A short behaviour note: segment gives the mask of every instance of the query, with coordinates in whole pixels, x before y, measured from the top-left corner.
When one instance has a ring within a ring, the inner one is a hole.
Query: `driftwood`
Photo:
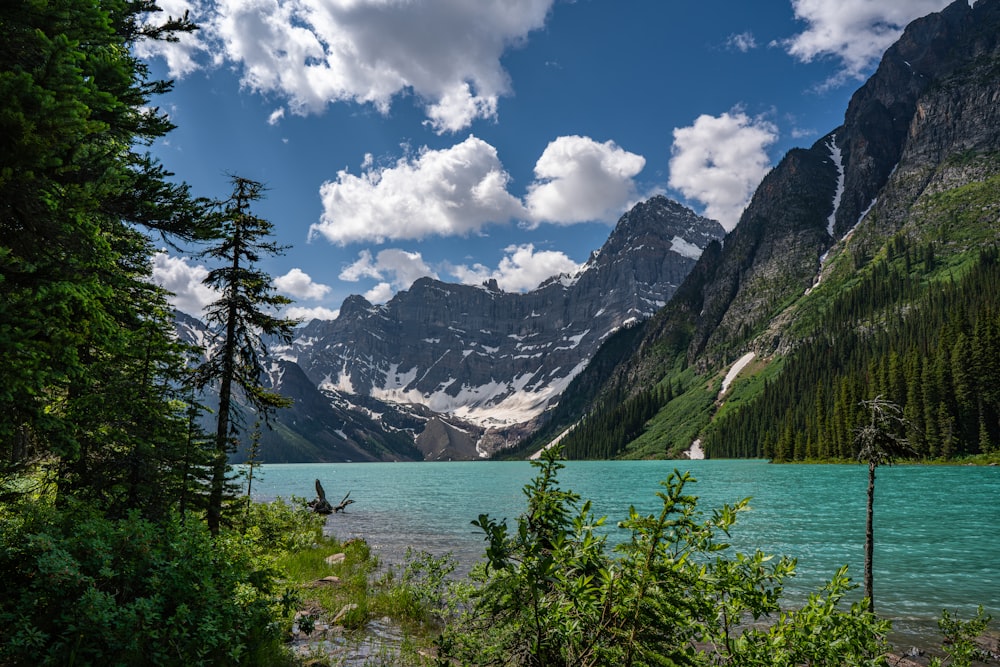
[[[334,512],[340,512],[345,511],[347,506],[355,502],[353,499],[349,499],[350,492],[349,490],[343,499],[338,505],[333,508]]]
[[[308,503],[315,513],[328,515],[332,513],[345,511],[347,506],[355,502],[353,499],[349,499],[350,491],[345,495],[343,499],[338,505],[334,506],[327,500],[325,492],[319,479],[315,479],[315,485],[317,498]]]
[[[322,485],[319,479],[315,479],[315,485],[317,498],[308,503],[315,513],[322,514],[328,514],[333,513],[334,509],[327,499]]]

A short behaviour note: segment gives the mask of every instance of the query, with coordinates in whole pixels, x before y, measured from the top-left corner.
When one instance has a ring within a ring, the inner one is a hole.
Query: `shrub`
[[[38,511],[31,516],[6,522],[0,535],[0,579],[5,590],[0,597],[0,635],[8,638],[0,647],[0,664],[63,665],[160,665],[281,664],[282,620],[288,615],[291,597],[276,590],[275,575],[257,545],[236,533],[223,533],[214,540],[200,521],[183,522],[175,515],[154,523],[133,515],[123,520],[109,520],[74,507],[75,511]]]
[[[302,498],[293,497],[288,501],[280,498],[268,503],[249,502],[246,517],[246,532],[252,535],[261,546],[272,551],[300,551],[310,548],[321,539],[325,517],[313,512]]]
[[[486,535],[486,562],[473,572],[478,586],[467,596],[465,612],[452,619],[438,643],[443,664],[510,665],[739,665],[744,667],[805,664],[831,666],[884,664],[886,624],[856,605],[848,610],[838,609],[842,594],[851,587],[843,570],[800,611],[782,613],[779,604],[784,579],[794,574],[794,561],[762,554],[732,554],[726,540],[738,514],[747,509],[747,499],[714,511],[707,519],[697,508],[697,499],[684,491],[694,478],[676,471],[662,484],[660,514],[641,517],[633,508],[620,526],[630,531],[630,539],[611,551],[597,530],[603,523],[577,495],[558,487],[558,448],[553,448],[534,464],[540,472],[524,489],[529,505],[514,529],[483,514],[473,523]]]

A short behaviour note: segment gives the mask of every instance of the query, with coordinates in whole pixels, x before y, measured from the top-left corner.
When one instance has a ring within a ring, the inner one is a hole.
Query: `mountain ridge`
[[[344,301],[337,320],[314,320],[299,328],[291,345],[273,344],[274,372],[267,378],[272,388],[293,398],[294,406],[275,415],[275,429],[261,436],[264,454],[269,461],[458,459],[483,458],[527,436],[573,378],[583,370],[604,339],[619,329],[648,318],[666,303],[706,247],[724,235],[722,226],[663,196],[655,196],[626,211],[603,244],[576,275],[555,275],[527,293],[505,292],[493,280],[477,286],[447,283],[424,276],[380,306],[354,294]],[[194,333],[186,323],[188,337],[204,340],[204,333]]]
[[[648,325],[635,353],[616,367],[582,413],[593,423],[607,417],[614,402],[639,400],[636,387],[687,384],[683,396],[670,402],[687,406],[688,417],[668,402],[634,443],[617,442],[615,455],[660,456],[679,453],[720,414],[732,409],[716,395],[721,377],[733,362],[750,351],[759,356],[745,375],[752,388],[742,392],[740,401],[752,401],[766,384],[759,377],[776,383],[786,356],[824,331],[818,304],[827,304],[837,290],[854,290],[860,276],[897,249],[900,257],[938,241],[941,254],[971,258],[983,243],[995,243],[997,218],[986,215],[966,227],[942,222],[931,208],[936,196],[968,197],[963,188],[987,188],[998,168],[1000,113],[1000,1],[981,0],[973,7],[959,0],[938,13],[913,21],[884,56],[875,74],[851,97],[843,124],[806,149],[792,149],[762,181],[739,221],[717,252],[705,253],[671,301]],[[567,451],[585,452],[585,445],[568,439]],[[574,400],[577,388],[570,385],[563,400]]]

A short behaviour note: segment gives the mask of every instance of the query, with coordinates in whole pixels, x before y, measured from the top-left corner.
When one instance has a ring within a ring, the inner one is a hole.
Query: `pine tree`
[[[170,39],[176,32],[195,29],[186,19],[167,21],[157,27],[147,23],[147,13],[156,9],[151,2],[101,3],[66,0],[62,2],[17,2],[0,4],[0,243],[0,399],[0,477],[42,460],[54,460],[58,490],[99,500],[102,510],[118,512],[128,506],[148,506],[139,487],[156,468],[139,462],[166,440],[178,421],[173,397],[163,375],[178,362],[177,351],[163,334],[164,295],[149,286],[150,242],[134,225],[169,238],[199,239],[208,227],[202,205],[152,160],[133,151],[170,131],[171,123],[152,105],[152,97],[169,89],[169,83],[151,79],[147,67],[130,55],[133,46],[141,39]],[[146,409],[133,409],[129,399],[137,396]]]
[[[221,223],[222,234],[218,243],[205,251],[204,255],[223,263],[210,271],[204,282],[222,294],[206,311],[206,322],[213,327],[212,353],[199,369],[199,384],[203,387],[213,384],[218,387],[219,402],[216,418],[215,443],[207,518],[209,528],[215,535],[220,527],[228,467],[228,455],[233,450],[242,426],[236,401],[239,396],[266,425],[272,410],[291,404],[288,400],[264,386],[262,379],[267,351],[266,337],[276,337],[286,343],[290,340],[296,321],[277,317],[271,313],[277,308],[290,303],[289,299],[274,293],[270,277],[255,266],[262,256],[281,254],[284,248],[267,239],[271,236],[273,224],[251,214],[251,204],[263,197],[263,186],[258,182],[234,175],[232,196],[224,204]]]

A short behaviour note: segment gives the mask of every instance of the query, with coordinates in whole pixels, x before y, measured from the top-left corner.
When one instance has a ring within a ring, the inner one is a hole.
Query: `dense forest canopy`
[[[154,79],[132,50],[141,40],[169,40],[196,27],[184,17],[165,17],[150,0],[31,0],[0,5],[0,350],[0,637],[0,664],[271,664],[282,642],[278,623],[288,606],[257,541],[229,528],[211,536],[203,521],[212,444],[198,426],[203,412],[191,375],[201,353],[180,343],[165,292],[150,281],[154,244],[224,243],[230,233],[225,207],[194,195],[142,149],[173,129],[169,119],[154,104],[171,83]],[[227,508],[220,522],[229,527],[243,515]]]

